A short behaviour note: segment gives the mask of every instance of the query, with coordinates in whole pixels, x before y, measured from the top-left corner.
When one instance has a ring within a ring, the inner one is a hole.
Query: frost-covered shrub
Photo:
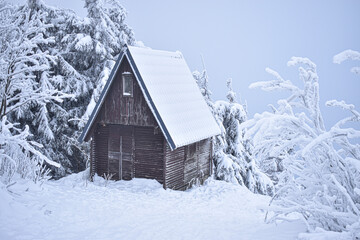
[[[326,102],[328,106],[340,107],[351,112],[351,116],[340,121],[328,130],[325,129],[319,105],[319,88],[318,77],[315,64],[306,58],[293,57],[288,63],[289,66],[299,65],[299,76],[304,85],[303,90],[288,80],[284,80],[278,73],[270,69],[265,69],[276,78],[275,80],[255,83],[249,87],[259,87],[265,91],[282,90],[287,90],[291,93],[289,97],[278,101],[278,108],[273,107],[273,112],[265,112],[261,114],[256,114],[253,119],[246,122],[243,126],[248,128],[246,135],[253,138],[255,148],[253,152],[257,158],[274,159],[282,159],[283,171],[278,175],[279,179],[277,190],[272,202],[272,208],[274,215],[268,220],[285,219],[291,213],[299,213],[310,231],[318,227],[334,231],[348,231],[359,232],[360,208],[360,146],[350,140],[360,137],[360,131],[346,126],[347,122],[360,122],[360,116],[353,105],[334,100]]]
[[[3,117],[1,122],[0,129],[0,181],[6,184],[9,184],[15,174],[22,178],[31,180],[36,183],[40,181],[49,179],[49,169],[45,166],[45,162],[59,168],[60,165],[50,160],[36,149],[41,147],[41,145],[35,142],[27,140],[30,135],[28,126],[23,130],[16,128],[16,126],[8,121],[6,117]]]
[[[217,179],[244,185],[253,192],[263,194],[272,195],[274,192],[273,182],[263,173],[259,170],[252,156],[252,150],[251,141],[248,139],[244,139],[245,130],[240,128],[240,124],[246,120],[247,116],[244,106],[236,102],[236,95],[232,88],[232,83],[230,78],[227,82],[227,86],[229,90],[227,94],[228,101],[216,101],[214,104],[211,100],[211,92],[208,88],[208,78],[205,70],[201,73],[197,72],[193,74],[203,95],[221,130],[222,134],[216,137],[214,143],[213,159],[214,163],[214,174]]]

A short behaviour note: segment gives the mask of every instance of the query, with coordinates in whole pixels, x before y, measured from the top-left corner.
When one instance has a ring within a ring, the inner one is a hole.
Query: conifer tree
[[[79,146],[77,139],[82,129],[87,117],[91,111],[105,83],[117,56],[124,44],[134,44],[134,39],[132,31],[125,23],[126,12],[115,0],[106,5],[100,0],[84,2],[88,12],[88,17],[80,18],[73,11],[46,6],[42,0],[28,0],[27,3],[14,9],[12,13],[17,28],[33,27],[21,20],[25,16],[29,16],[33,25],[42,25],[42,35],[46,41],[32,46],[32,50],[38,54],[43,52],[47,57],[38,60],[43,68],[39,71],[33,71],[35,80],[42,88],[65,93],[71,97],[66,99],[62,102],[50,101],[25,106],[17,111],[19,112],[10,116],[21,124],[21,129],[27,124],[32,134],[31,139],[45,146],[39,151],[50,159],[61,164],[61,168],[52,168],[54,176],[60,177],[68,173],[84,170],[87,158],[86,144]]]

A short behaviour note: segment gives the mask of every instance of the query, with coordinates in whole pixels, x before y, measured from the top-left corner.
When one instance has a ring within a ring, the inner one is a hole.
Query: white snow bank
[[[208,180],[204,186],[194,188],[185,192],[166,190],[155,180],[137,179],[130,181],[107,181],[101,178],[95,178],[95,182],[87,182],[83,172],[69,176],[57,181],[51,181],[40,187],[23,181],[9,187],[10,193],[2,184],[0,188],[0,239],[146,239],[276,239],[295,239],[299,233],[306,230],[305,226],[299,221],[276,224],[264,224],[264,213],[261,209],[268,205],[269,197],[253,194],[244,187],[220,181]]]

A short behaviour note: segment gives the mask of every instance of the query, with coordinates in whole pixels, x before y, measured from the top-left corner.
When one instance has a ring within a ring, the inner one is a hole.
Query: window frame
[[[133,97],[133,89],[134,91],[133,82],[133,74],[132,74],[129,72],[125,72],[123,73],[122,74],[122,95],[126,97]],[[130,93],[125,91],[125,82],[127,81],[131,81],[130,86],[131,86],[131,90]]]

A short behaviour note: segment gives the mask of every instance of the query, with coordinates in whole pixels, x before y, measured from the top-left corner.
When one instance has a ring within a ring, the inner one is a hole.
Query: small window
[[[133,85],[132,74],[130,73],[124,73],[122,74],[123,84],[123,95],[126,96],[133,96]]]

